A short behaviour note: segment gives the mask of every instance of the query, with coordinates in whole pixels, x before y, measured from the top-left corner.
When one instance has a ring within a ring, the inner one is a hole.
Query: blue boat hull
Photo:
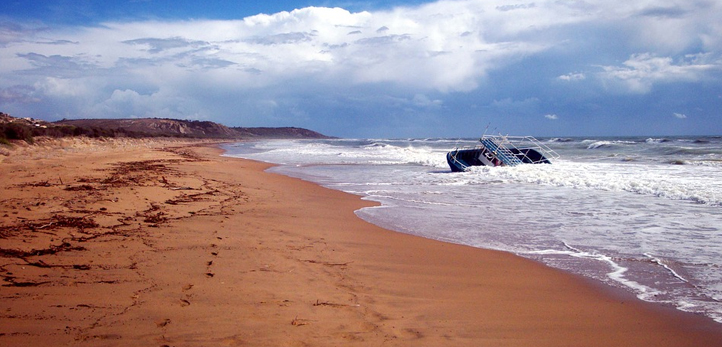
[[[482,154],[483,156],[484,149],[459,149],[447,153],[446,158],[452,172],[461,172],[466,171],[467,168],[471,166],[485,166],[486,164],[479,159]]]
[[[452,172],[461,172],[465,171],[472,166],[503,166],[502,162],[496,158],[484,148],[476,148],[472,149],[459,149],[448,152],[446,158]],[[535,149],[525,148],[523,149],[512,149],[513,154],[517,157],[524,163],[531,163],[535,164],[544,163],[548,164],[551,162]]]

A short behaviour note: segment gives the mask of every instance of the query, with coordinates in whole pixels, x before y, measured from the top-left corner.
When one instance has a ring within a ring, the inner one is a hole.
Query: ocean
[[[656,138],[640,137],[584,138],[539,138],[561,156],[550,165],[523,165],[512,167],[475,167],[464,173],[451,173],[444,155],[453,148],[476,145],[477,139],[342,139],[320,140],[268,140],[224,145],[226,155],[279,164],[270,171],[318,183],[323,186],[358,195],[382,205],[357,211],[359,217],[385,228],[438,240],[513,253],[632,292],[640,299],[674,306],[680,310],[703,314],[722,324],[722,137],[674,137]]]

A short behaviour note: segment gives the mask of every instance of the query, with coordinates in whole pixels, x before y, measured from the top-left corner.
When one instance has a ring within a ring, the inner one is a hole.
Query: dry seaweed
[[[94,190],[96,189],[92,186],[87,184],[82,184],[84,185],[72,186],[68,186],[64,189],[67,191],[79,191]]]
[[[74,246],[68,242],[64,242],[59,245],[54,245],[44,249],[34,249],[29,251],[25,251],[16,249],[6,249],[0,248],[0,257],[20,258],[22,259],[33,256],[41,256],[51,254],[55,254],[61,252],[74,251],[78,251],[87,250],[83,247],[79,246]]]
[[[24,225],[32,231],[36,231],[44,229],[53,229],[63,227],[69,227],[76,228],[81,231],[87,228],[94,228],[99,226],[93,219],[86,217],[72,217],[60,215],[54,215],[50,222],[42,224],[40,223],[28,223]]]

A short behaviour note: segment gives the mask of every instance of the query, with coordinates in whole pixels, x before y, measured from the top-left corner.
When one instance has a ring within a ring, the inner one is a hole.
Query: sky
[[[52,121],[67,118],[136,118],[149,117],[215,121],[230,126],[297,126],[340,137],[374,138],[443,137],[474,137],[490,131],[506,134],[544,136],[639,136],[722,135],[722,0],[464,0],[318,1],[62,0],[51,1],[3,0],[0,4],[0,112]]]

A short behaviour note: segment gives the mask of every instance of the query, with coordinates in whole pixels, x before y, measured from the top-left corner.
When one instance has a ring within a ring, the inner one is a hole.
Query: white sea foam
[[[668,271],[676,278],[682,281],[682,282],[689,283],[689,281],[678,273],[673,269],[666,264],[665,264],[663,260],[648,253],[644,253],[644,255],[651,259],[654,263],[658,264],[663,267]]]
[[[653,143],[655,144],[668,142],[671,141],[665,138],[648,138],[644,141],[647,143]]]
[[[608,278],[619,284],[629,288],[635,292],[640,299],[646,300],[662,293],[660,291],[647,286],[625,277],[625,274],[629,269],[618,264],[612,257],[594,252],[583,251],[570,245],[562,240],[563,244],[567,250],[553,250],[549,249],[543,250],[526,252],[527,254],[546,255],[564,255],[573,257],[586,259],[606,264],[610,270],[605,274]]]
[[[479,175],[489,176],[509,182],[529,183],[580,189],[592,189],[608,191],[621,191],[638,194],[654,196],[678,200],[687,200],[717,206],[722,205],[722,182],[718,181],[720,175],[716,168],[686,168],[666,167],[662,168],[631,164],[622,166],[617,164],[601,163],[578,163],[561,161],[553,165],[527,165],[515,167],[473,167],[471,171]]]
[[[604,140],[602,141],[595,141],[588,144],[587,149],[594,149],[608,147],[614,147],[624,145],[628,145],[635,144],[635,142],[633,141],[626,141],[622,140],[610,141]]]

